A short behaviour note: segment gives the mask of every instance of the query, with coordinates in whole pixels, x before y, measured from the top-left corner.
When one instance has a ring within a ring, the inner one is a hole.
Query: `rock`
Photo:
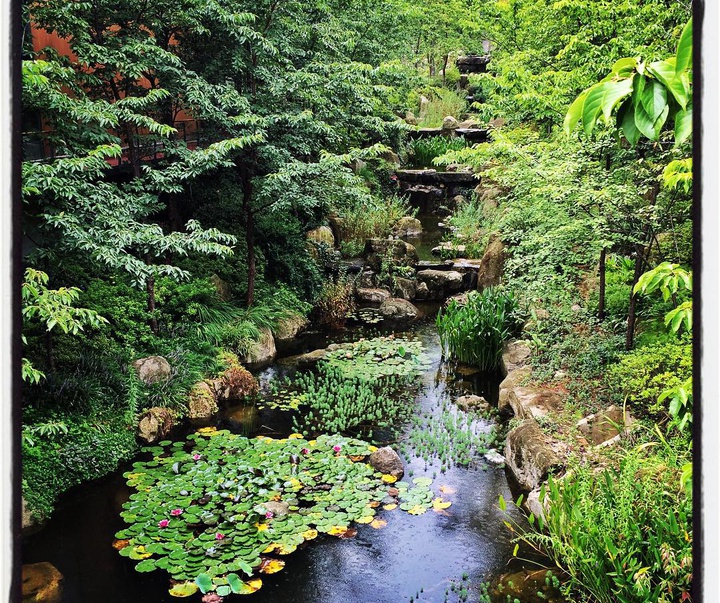
[[[328,350],[322,348],[297,356],[293,358],[299,368],[306,368],[314,366],[321,360],[324,358]]]
[[[426,285],[428,289],[428,298],[436,300],[443,299],[449,294],[458,291],[462,288],[463,280],[463,276],[458,272],[450,270],[445,271],[439,270],[422,270],[417,273],[418,282]]]
[[[443,118],[442,126],[442,130],[448,131],[449,130],[456,130],[459,126],[459,122],[455,117],[451,116],[447,116]]]
[[[430,293],[428,286],[425,282],[421,282],[417,285],[414,299],[421,300],[425,300],[429,299]]]
[[[404,117],[406,123],[410,125],[416,125],[418,124],[418,120],[414,113],[410,111],[407,111],[406,114],[405,119]]]
[[[383,260],[388,259],[392,261],[396,266],[415,266],[419,260],[417,252],[414,246],[404,241],[399,240],[374,238],[367,240],[363,254],[369,267],[377,273],[381,273]]]
[[[485,460],[491,464],[499,466],[505,465],[505,457],[501,454],[495,449],[489,449],[484,455]]]
[[[419,103],[419,115],[420,119],[424,118],[427,113],[428,109],[430,105],[430,100],[422,94]]]
[[[41,563],[26,564],[22,566],[22,603],[60,603],[62,599],[64,577],[55,566],[47,562],[39,562]]]
[[[31,534],[37,532],[43,527],[44,523],[28,506],[24,496],[21,499],[21,528],[23,535]]]
[[[496,129],[498,129],[502,128],[506,124],[506,120],[503,118],[494,118],[488,122],[490,126]]]
[[[455,206],[456,207],[460,207],[464,205],[468,202],[466,197],[460,194],[456,195],[452,198],[452,202]]]
[[[478,272],[478,290],[482,290],[488,287],[499,285],[503,274],[504,262],[505,248],[497,233],[490,234],[489,241],[484,254],[482,258]]]
[[[511,372],[521,367],[526,366],[531,353],[531,349],[528,343],[523,341],[512,340],[505,343],[503,347],[502,360],[501,365],[503,372],[507,375]]]
[[[571,306],[571,310],[576,313],[580,312],[582,309],[582,307],[578,304],[574,304]]]
[[[410,321],[414,320],[418,317],[419,313],[418,309],[410,302],[404,299],[398,298],[390,298],[383,301],[379,309],[380,312],[384,317],[402,321]]]
[[[368,460],[369,463],[376,471],[393,476],[400,480],[404,474],[404,465],[398,454],[391,447],[387,446],[377,450],[371,454]]]
[[[358,158],[353,160],[350,164],[351,169],[355,174],[359,174],[367,167],[367,163],[361,159]]]
[[[216,274],[212,274],[209,280],[214,286],[219,298],[223,301],[229,301],[232,297],[229,284],[221,278]]]
[[[387,150],[389,151],[382,152],[379,156],[380,159],[395,166],[399,166],[401,163],[399,156],[392,150]]]
[[[520,384],[528,380],[531,374],[531,367],[523,366],[512,370],[508,372],[505,378],[499,386],[498,411],[502,414],[507,415],[512,413],[512,407],[510,403],[510,395],[514,388],[520,386]]]
[[[377,281],[375,272],[371,270],[363,270],[360,276],[359,284],[360,288],[370,289],[376,287]]]
[[[455,404],[461,409],[467,412],[468,411],[473,410],[481,412],[486,412],[490,409],[490,405],[484,397],[475,395],[465,395],[454,400]]]
[[[477,182],[477,179],[474,173],[468,169],[464,169],[453,172],[439,172],[436,177],[437,181],[442,185],[471,185]]]
[[[528,511],[538,518],[545,519],[545,513],[548,507],[548,501],[547,497],[541,504],[540,498],[541,490],[541,486],[539,486],[530,491],[525,499],[525,505]]]
[[[416,282],[413,280],[401,277],[395,277],[394,282],[395,287],[393,292],[393,296],[407,300],[412,300],[416,294]]]
[[[372,288],[358,288],[356,291],[356,296],[359,301],[369,303],[381,303],[390,298],[390,294],[386,289]]]
[[[263,503],[263,505],[267,511],[273,513],[274,517],[279,518],[287,516],[289,511],[289,506],[287,502],[281,501],[270,501]]]
[[[240,363],[235,355],[227,355],[225,361],[228,367],[215,378],[210,384],[215,394],[217,400],[225,401],[242,399],[257,394],[259,390],[259,385],[256,378],[244,367]]]
[[[166,437],[174,425],[174,415],[171,410],[161,407],[152,407],[141,416],[138,425],[138,437],[142,440],[150,444],[156,443]]]
[[[633,418],[627,409],[624,414],[622,409],[614,405],[603,411],[586,416],[577,423],[577,428],[589,442],[596,446],[605,445],[610,445],[620,439],[620,427],[624,433],[627,433],[627,428],[633,423]]]
[[[273,332],[275,340],[280,341],[287,341],[293,339],[304,329],[309,325],[309,321],[303,316],[295,313],[294,315],[280,319]]]
[[[480,124],[477,122],[471,119],[461,121],[458,125],[458,127],[462,129],[473,129],[477,128]]]
[[[507,465],[522,488],[529,491],[537,487],[547,476],[552,471],[560,466],[561,462],[547,441],[546,437],[534,419],[526,419],[508,433],[504,452]]]
[[[423,230],[421,222],[416,218],[409,216],[401,217],[393,228],[394,235],[402,237],[404,236],[415,237],[422,235]]]
[[[486,71],[487,65],[490,61],[490,55],[467,55],[456,58],[456,65],[461,73],[483,73]]]
[[[275,358],[277,353],[274,338],[270,328],[262,328],[260,331],[261,335],[259,340],[251,344],[249,349],[241,361],[247,364],[262,364],[271,362]]]
[[[323,243],[332,248],[335,248],[335,237],[331,228],[327,226],[321,226],[306,233],[306,238],[310,241],[319,244]]]
[[[438,171],[432,168],[422,168],[420,169],[408,169],[396,170],[396,175],[401,184],[405,183],[418,184],[433,184],[437,182]]]
[[[455,136],[462,136],[467,142],[471,144],[488,141],[488,130],[484,128],[464,128],[458,127],[455,131]]]
[[[172,371],[170,364],[163,356],[150,356],[136,360],[132,363],[132,367],[136,370],[138,378],[148,385],[169,379]]]
[[[565,397],[554,391],[546,389],[533,387],[515,387],[510,389],[506,399],[515,416],[522,419],[537,418],[562,409],[564,398]]]
[[[422,260],[417,263],[416,268],[417,271],[424,270],[452,270],[452,261],[448,263],[445,261],[426,260]]]
[[[202,381],[193,385],[189,393],[188,408],[188,418],[192,419],[209,418],[218,412],[218,407],[215,393],[212,387],[206,382]]]

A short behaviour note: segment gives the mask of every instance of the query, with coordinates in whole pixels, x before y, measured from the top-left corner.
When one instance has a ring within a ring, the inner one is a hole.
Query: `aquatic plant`
[[[137,562],[136,571],[166,570],[172,580],[170,595],[182,597],[214,591],[218,596],[252,593],[262,586],[261,575],[275,573],[284,567],[283,555],[290,554],[307,541],[315,539],[321,533],[348,539],[355,534],[354,522],[380,528],[387,522],[374,516],[381,503],[387,511],[400,507],[412,514],[420,514],[431,508],[450,506],[450,502],[432,496],[429,478],[416,478],[412,485],[381,474],[364,461],[376,448],[363,441],[330,434],[308,442],[297,433],[284,440],[261,437],[251,439],[213,428],[203,428],[183,441],[173,443],[166,441],[145,450],[153,455],[150,460],[134,463],[132,471],[124,474],[134,492],[123,506],[121,517],[129,526],[116,534],[115,548],[124,556]]]
[[[436,322],[445,355],[465,363],[475,365],[484,370],[493,370],[499,367],[501,359],[503,343],[519,330],[521,323],[518,304],[512,292],[496,288],[488,288],[481,292],[470,292],[465,303],[452,300],[447,307],[439,312]]]
[[[426,168],[432,166],[435,158],[443,155],[449,151],[457,151],[465,148],[467,144],[464,138],[447,138],[443,136],[432,136],[434,137],[415,139],[410,142],[408,150],[408,155],[411,166],[417,168]]]

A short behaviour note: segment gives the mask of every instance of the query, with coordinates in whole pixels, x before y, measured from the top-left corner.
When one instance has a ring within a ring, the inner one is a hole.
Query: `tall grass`
[[[466,142],[464,138],[447,138],[443,136],[434,136],[432,137],[412,140],[408,147],[408,159],[411,166],[419,168],[431,167],[435,158],[445,154],[450,151],[458,151],[466,147]]]
[[[494,370],[499,367],[502,354],[503,343],[519,330],[520,322],[518,310],[518,303],[511,292],[489,287],[482,292],[471,292],[467,297],[467,303],[461,304],[453,299],[447,307],[439,312],[436,321],[444,354],[465,363],[477,366],[483,370]]]
[[[466,101],[464,97],[451,90],[439,88],[432,88],[432,96],[424,114],[422,115],[418,125],[421,127],[437,127],[441,126],[444,118],[449,115],[458,118],[466,109]]]

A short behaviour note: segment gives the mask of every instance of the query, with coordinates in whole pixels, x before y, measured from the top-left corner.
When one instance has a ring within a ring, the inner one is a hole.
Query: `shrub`
[[[313,314],[317,323],[334,329],[341,328],[345,323],[347,319],[347,315],[355,309],[352,284],[344,278],[340,278],[337,282],[329,281],[325,283],[313,310]]]
[[[459,205],[453,214],[448,219],[448,223],[455,229],[455,233],[459,241],[466,246],[465,257],[472,258],[479,258],[484,254],[486,242],[486,231],[481,226],[486,221],[482,204],[474,194],[473,197],[465,202]]]
[[[419,122],[419,127],[438,127],[442,125],[444,117],[449,116],[459,117],[466,109],[467,104],[465,98],[456,92],[447,89],[437,88],[432,88],[430,94],[430,101],[424,114]]]
[[[467,296],[467,302],[462,304],[453,299],[448,306],[438,314],[436,321],[444,354],[466,363],[476,365],[483,370],[493,370],[499,367],[502,354],[503,343],[520,329],[521,323],[517,301],[511,292],[495,288],[489,288],[480,293],[472,292]]]
[[[681,487],[682,460],[667,446],[666,452],[645,457],[640,448],[623,453],[618,469],[606,469],[599,474],[589,466],[578,466],[562,480],[550,480],[541,493],[547,508],[544,521],[531,521],[534,528],[529,531],[522,531],[519,538],[546,552],[556,564],[571,576],[572,589],[588,592],[600,603],[644,603],[650,601],[665,603],[689,600],[689,592],[692,576],[692,499]]]
[[[617,364],[611,367],[608,373],[608,381],[619,401],[625,396],[633,404],[635,412],[653,417],[663,414],[665,404],[658,401],[658,397],[665,391],[683,384],[692,375],[692,345],[688,340],[682,341],[670,341],[648,345],[625,354]]]
[[[408,146],[408,159],[412,167],[420,168],[431,167],[435,158],[443,155],[450,151],[457,151],[465,148],[467,144],[464,138],[447,138],[443,136],[432,136],[434,137],[416,139],[411,141]]]

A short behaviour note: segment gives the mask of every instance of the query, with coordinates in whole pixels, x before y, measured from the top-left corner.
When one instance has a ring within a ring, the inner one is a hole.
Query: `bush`
[[[468,364],[473,364],[484,370],[494,370],[498,368],[501,360],[503,343],[519,330],[522,324],[518,310],[518,303],[512,293],[495,288],[489,288],[480,293],[472,292],[467,296],[467,302],[462,304],[453,299],[447,307],[439,312],[436,321],[444,354]]]
[[[692,344],[686,341],[670,341],[648,345],[625,354],[619,362],[610,368],[608,375],[608,382],[619,402],[625,397],[632,404],[636,413],[656,418],[665,413],[664,404],[658,402],[658,398],[663,391],[673,388],[685,382],[692,374]]]
[[[343,327],[347,319],[347,315],[355,309],[352,283],[341,277],[337,282],[329,281],[325,283],[313,310],[313,315],[317,323],[335,329]]]
[[[447,89],[433,87],[428,91],[426,91],[430,101],[424,114],[419,122],[419,127],[438,127],[442,125],[443,119],[447,116],[453,116],[458,118],[465,112],[467,105],[464,96]],[[416,111],[419,107],[419,94],[417,100]]]
[[[519,538],[546,552],[556,564],[571,576],[571,590],[588,592],[599,603],[644,603],[648,602],[669,603],[689,600],[689,591],[692,578],[692,499],[680,486],[683,460],[667,445],[664,453],[647,456],[639,449],[625,452],[617,469],[607,469],[600,473],[587,466],[578,466],[562,480],[550,480],[541,493],[547,505],[545,520],[534,523],[535,529],[522,533]]]

